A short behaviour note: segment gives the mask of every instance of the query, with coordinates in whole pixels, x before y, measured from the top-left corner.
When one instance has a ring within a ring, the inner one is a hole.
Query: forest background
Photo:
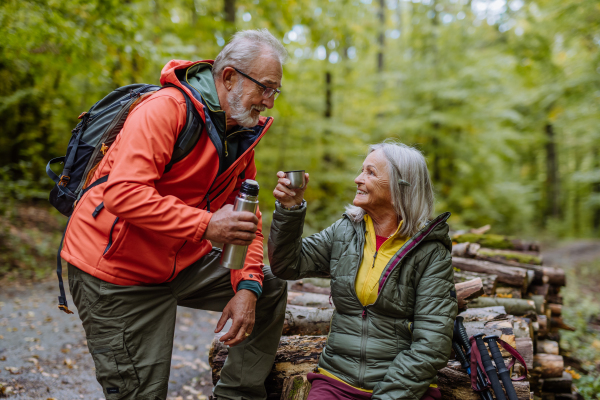
[[[274,204],[272,194],[277,170],[304,169],[312,175],[306,198],[310,205],[304,234],[320,230],[335,221],[355,195],[354,181],[369,145],[390,137],[418,147],[426,156],[435,186],[437,211],[451,211],[453,230],[492,224],[493,232],[542,239],[600,237],[600,7],[598,0],[158,0],[3,0],[0,4],[0,279],[48,277],[65,221],[46,201],[52,183],[45,173],[47,160],[63,154],[78,115],[116,87],[142,82],[158,84],[161,68],[169,59],[213,59],[236,30],[266,27],[285,43],[291,59],[284,67],[283,93],[266,115],[275,116],[274,126],[262,140],[256,152],[264,225],[268,228]],[[588,322],[600,314],[600,261],[569,271],[566,320],[577,325],[577,332],[566,334],[560,345],[582,361],[587,375],[577,382],[579,390],[589,400],[600,394],[600,333],[589,331]]]

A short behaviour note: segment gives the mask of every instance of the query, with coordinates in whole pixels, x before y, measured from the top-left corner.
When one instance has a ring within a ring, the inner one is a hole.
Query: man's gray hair
[[[369,146],[369,154],[381,149],[385,155],[388,166],[390,188],[392,203],[397,215],[404,221],[399,233],[403,236],[410,237],[414,235],[428,223],[434,210],[434,193],[425,159],[420,150],[389,139],[381,143]],[[356,222],[361,221],[366,213],[364,209],[353,205],[347,205],[346,210],[347,214]],[[409,183],[410,186],[399,184],[399,179]]]
[[[287,61],[288,55],[286,50],[279,40],[274,37],[267,29],[261,29],[257,30],[246,30],[237,32],[219,54],[214,62],[212,72],[215,80],[221,79],[223,69],[227,67],[235,67],[246,73],[251,68],[254,61],[261,56],[271,56],[279,61],[282,66]]]

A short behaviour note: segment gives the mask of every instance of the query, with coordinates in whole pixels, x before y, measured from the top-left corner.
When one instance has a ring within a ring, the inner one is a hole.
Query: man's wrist
[[[252,292],[256,295],[257,299],[261,297],[262,291],[262,287],[259,282],[252,280],[242,280],[238,285],[237,287],[237,291],[244,290],[248,290]]]

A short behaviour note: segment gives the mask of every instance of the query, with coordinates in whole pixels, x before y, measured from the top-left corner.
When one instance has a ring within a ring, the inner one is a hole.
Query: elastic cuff
[[[275,211],[276,211],[283,214],[300,214],[305,212],[307,208],[307,201],[303,200],[299,208],[294,210],[289,210],[283,207],[280,202],[277,199],[275,202]]]
[[[257,299],[261,297],[262,291],[262,287],[259,282],[252,280],[243,280],[238,284],[237,289],[238,293],[240,289],[246,289],[251,291],[255,293],[257,297]]]

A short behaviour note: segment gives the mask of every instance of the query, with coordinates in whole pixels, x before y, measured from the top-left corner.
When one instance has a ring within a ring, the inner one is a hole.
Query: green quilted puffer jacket
[[[319,366],[353,386],[373,390],[373,400],[420,399],[431,383],[435,383],[437,371],[446,366],[451,350],[453,322],[457,313],[457,304],[451,259],[451,241],[448,235],[449,228],[446,221],[451,214],[445,213],[434,219],[408,241],[389,262],[380,278],[378,298],[374,304],[363,306],[358,299],[355,289],[355,279],[362,259],[365,242],[365,221],[354,222],[347,214],[323,231],[302,239],[306,206],[294,211],[285,210],[277,202],[268,242],[270,265],[273,273],[281,279],[294,280],[306,277],[330,277],[332,298],[335,307],[328,340],[319,360]]]

